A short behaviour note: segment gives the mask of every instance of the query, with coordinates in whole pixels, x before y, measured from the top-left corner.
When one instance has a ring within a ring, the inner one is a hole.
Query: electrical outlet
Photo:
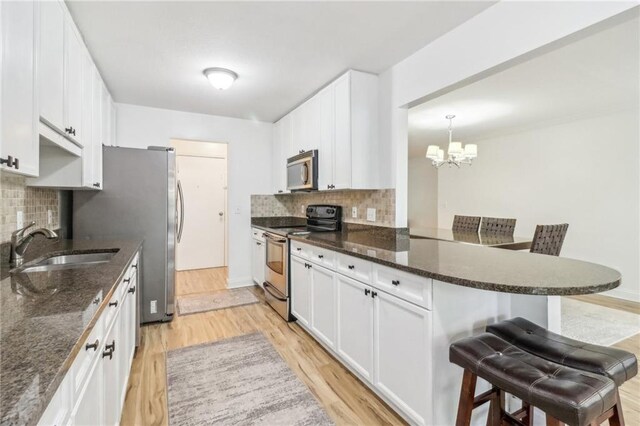
[[[367,221],[371,222],[375,222],[376,220],[376,209],[374,208],[367,208]]]
[[[52,210],[48,209],[47,212],[47,223],[48,225],[52,225],[53,221]]]
[[[150,313],[153,314],[157,313],[157,300],[152,300],[150,303]]]
[[[16,219],[17,223],[17,228],[15,229],[20,229],[24,227],[24,220],[23,211],[17,211],[17,215]]]
[[[357,218],[358,212],[358,211],[357,207],[352,207],[352,218]]]

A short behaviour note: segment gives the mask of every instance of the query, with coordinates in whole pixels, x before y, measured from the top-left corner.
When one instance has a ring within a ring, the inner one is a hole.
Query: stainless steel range
[[[322,205],[309,205],[306,210],[307,222],[306,226],[274,228],[270,231],[265,232],[266,246],[265,280],[263,284],[266,300],[275,311],[287,321],[291,321],[295,319],[290,312],[290,292],[289,261],[290,255],[288,235],[303,235],[315,232],[335,232],[341,230],[341,224],[342,210],[340,206]]]

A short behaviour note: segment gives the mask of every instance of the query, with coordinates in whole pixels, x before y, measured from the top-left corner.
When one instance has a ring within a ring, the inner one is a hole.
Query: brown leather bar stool
[[[546,413],[547,425],[559,425],[563,423],[573,426],[598,425],[608,419],[611,426],[622,425],[621,411],[617,398],[617,389],[615,383],[608,377],[574,369],[544,359],[523,350],[490,333],[484,333],[477,336],[463,339],[450,345],[449,360],[465,369],[464,372],[457,417],[456,426],[466,426],[470,424],[472,410],[487,402],[491,402],[487,424],[497,426],[505,424],[531,425],[531,407],[535,406]],[[514,395],[523,401],[523,408],[513,413],[508,413],[505,409],[504,392]],[[475,392],[477,377],[483,378],[492,385],[492,389],[477,396]]]
[[[569,367],[605,376],[614,381],[618,387],[636,375],[638,371],[638,364],[636,356],[632,353],[620,349],[590,344],[558,335],[523,318],[518,317],[487,326],[486,331],[525,351],[550,361]]]

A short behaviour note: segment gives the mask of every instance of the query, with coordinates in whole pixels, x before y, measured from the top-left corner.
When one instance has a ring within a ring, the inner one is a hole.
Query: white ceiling
[[[448,114],[455,114],[453,135],[455,140],[465,143],[474,143],[492,137],[578,118],[613,112],[638,106],[640,94],[640,21],[635,10],[627,21],[608,28],[464,87],[412,108],[409,112],[409,157],[424,156],[428,144],[437,144],[446,150],[448,121],[444,118]],[[481,154],[482,146],[481,141],[478,148]]]
[[[348,69],[380,73],[438,37],[490,6],[494,2],[393,2],[159,2],[66,1],[70,10],[116,102],[274,122],[332,79]],[[218,91],[211,87],[201,72],[208,67],[228,67],[239,74],[237,82],[228,91]]]

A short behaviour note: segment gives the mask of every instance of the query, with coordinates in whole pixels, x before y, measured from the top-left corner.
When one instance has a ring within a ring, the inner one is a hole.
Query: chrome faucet
[[[39,228],[29,232],[25,235],[25,231],[35,225],[35,221],[33,221],[28,225],[11,233],[11,256],[10,261],[13,266],[21,266],[24,260],[24,254],[30,242],[31,242],[35,235],[40,234],[49,239],[54,239],[59,236],[53,231],[46,228]]]

